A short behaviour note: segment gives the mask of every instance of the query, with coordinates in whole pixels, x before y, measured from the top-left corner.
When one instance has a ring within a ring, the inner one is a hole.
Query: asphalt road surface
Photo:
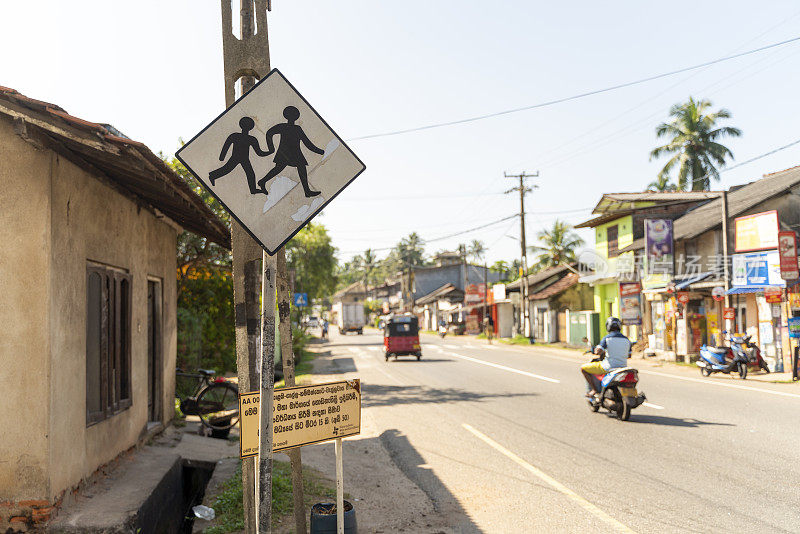
[[[670,365],[659,367],[633,359],[631,363],[640,369],[639,389],[647,394],[648,403],[634,410],[628,423],[588,409],[577,354],[563,350],[512,346],[458,337],[422,336],[423,357],[385,361],[381,336],[373,329],[362,335],[333,336],[326,346],[332,351],[334,372],[363,380],[363,416],[381,429],[381,440],[403,472],[431,498],[456,532],[800,532],[800,388],[790,384],[774,384],[722,377],[702,378],[698,370]]]

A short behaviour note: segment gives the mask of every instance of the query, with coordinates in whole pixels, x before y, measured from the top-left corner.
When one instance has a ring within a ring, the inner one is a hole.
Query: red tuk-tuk
[[[418,320],[416,316],[404,315],[402,316],[393,316],[387,320],[384,330],[384,338],[385,358],[387,362],[391,356],[395,356],[395,361],[399,355],[411,355],[416,356],[417,360],[420,360],[422,355],[419,337]]]

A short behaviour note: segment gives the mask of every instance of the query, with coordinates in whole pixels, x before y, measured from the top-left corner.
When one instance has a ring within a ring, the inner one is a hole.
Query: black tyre
[[[416,352],[416,357],[417,361],[420,361],[422,356],[421,353],[422,352],[418,352],[417,354]]]
[[[598,412],[600,407],[600,405],[592,402],[590,401],[588,401],[589,407],[592,412]]]
[[[619,418],[623,421],[628,421],[630,417],[631,411],[631,405],[629,397],[623,397],[621,404],[621,409],[618,414]]]
[[[765,371],[765,373],[770,373],[770,370],[768,366],[765,361],[762,360],[760,363],[760,366],[763,371]]]
[[[389,362],[390,355],[389,353],[385,353],[385,361]]]
[[[239,421],[239,401],[237,388],[226,382],[213,383],[203,389],[198,396],[197,400],[198,414],[201,420],[202,424],[213,430],[225,430],[234,426]]]
[[[711,370],[707,367],[700,367],[700,371],[702,376],[707,377],[711,375]]]
[[[741,363],[739,363],[738,368],[738,373],[740,378],[742,379],[746,379],[748,370],[747,368],[747,364]]]

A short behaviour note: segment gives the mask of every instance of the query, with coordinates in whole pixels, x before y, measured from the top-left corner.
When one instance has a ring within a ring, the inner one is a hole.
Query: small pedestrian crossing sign
[[[294,293],[293,298],[293,302],[296,307],[306,307],[308,304],[308,297],[307,293]]]
[[[328,204],[366,168],[361,161],[276,68],[180,149],[175,155],[184,165],[220,202],[225,208],[269,254],[273,254]]]

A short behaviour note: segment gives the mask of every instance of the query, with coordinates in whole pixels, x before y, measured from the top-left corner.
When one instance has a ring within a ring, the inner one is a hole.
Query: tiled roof
[[[539,300],[551,298],[576,285],[579,281],[579,274],[571,272],[560,279],[542,290],[529,296],[529,300]]]
[[[185,229],[207,238],[230,249],[230,231],[224,222],[197,196],[189,185],[143,143],[121,136],[119,130],[73,116],[57,105],[28,97],[11,88],[0,86],[0,114],[13,120],[17,134],[32,144],[52,150],[150,211],[167,216]]]

